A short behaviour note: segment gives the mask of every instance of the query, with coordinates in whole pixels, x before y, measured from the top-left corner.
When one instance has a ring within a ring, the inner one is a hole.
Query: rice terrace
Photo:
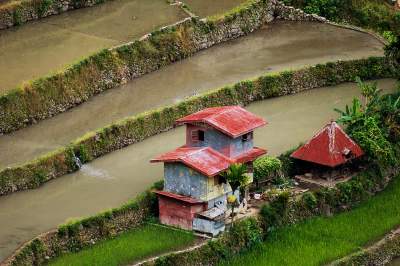
[[[0,0],[0,265],[258,265],[400,265],[400,0],[45,0]]]

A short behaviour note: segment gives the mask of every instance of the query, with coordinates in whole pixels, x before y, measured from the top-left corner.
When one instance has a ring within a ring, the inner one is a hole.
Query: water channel
[[[200,17],[203,17],[222,13],[235,7],[240,5],[242,3],[247,1],[245,0],[224,0],[212,1],[211,5],[211,1],[195,0],[181,0],[190,7],[190,10]]]
[[[150,164],[149,160],[159,154],[173,149],[183,144],[185,140],[183,126],[147,139],[141,142],[109,154],[86,165],[78,172],[54,180],[35,190],[25,191],[6,196],[0,198],[0,260],[10,254],[18,245],[42,232],[46,231],[65,221],[69,218],[89,215],[105,209],[115,207],[132,198],[156,181],[162,179],[163,172],[161,164]],[[359,95],[359,90],[354,82],[336,86],[316,89],[293,95],[270,99],[254,103],[248,106],[248,110],[265,118],[270,123],[265,127],[257,130],[255,134],[256,145],[267,148],[272,155],[278,154],[308,139],[320,128],[332,118],[338,117],[333,110],[334,107],[343,108],[345,104],[350,102],[353,97]],[[379,87],[389,90],[394,88],[396,81],[389,79],[379,81]]]
[[[383,54],[382,44],[367,34],[318,23],[301,23],[280,21],[271,24],[245,37],[218,45],[200,52],[194,56],[132,81],[118,88],[113,89],[94,97],[87,102],[64,113],[8,135],[0,136],[0,168],[27,161],[66,144],[88,131],[102,127],[118,119],[157,107],[176,102],[188,96],[244,79],[255,77],[264,73],[297,68],[308,65],[338,60],[344,60],[372,56],[379,56]]]
[[[171,24],[188,16],[178,6],[171,6],[164,0],[114,0],[89,8],[80,9],[49,17],[20,26],[0,31],[0,94],[12,89],[21,83],[47,74],[52,71],[56,71],[82,58],[99,50],[132,40],[165,25]]]
[[[400,266],[400,257],[398,257],[394,259],[386,265],[390,266]]]

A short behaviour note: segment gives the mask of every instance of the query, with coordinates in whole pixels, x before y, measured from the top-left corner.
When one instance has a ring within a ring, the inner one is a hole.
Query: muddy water
[[[153,108],[178,101],[186,97],[206,90],[260,75],[264,73],[342,59],[346,60],[375,55],[382,55],[382,45],[369,35],[322,24],[278,22],[271,25],[248,36],[204,50],[192,57],[135,80],[123,86],[108,91],[69,111],[30,127],[21,130],[9,135],[0,137],[0,168],[29,160],[39,155],[68,143],[86,132],[106,125],[115,120]],[[96,113],[96,119],[92,118]]]
[[[400,257],[396,258],[387,264],[389,266],[400,266],[400,258],[398,258]]]
[[[198,0],[183,0],[184,3],[187,4],[191,11],[197,15],[198,16],[203,17],[222,13],[228,11],[244,2],[246,2],[246,0],[220,0],[212,1],[212,4],[210,4],[210,1]]]
[[[138,194],[154,182],[162,178],[163,173],[161,164],[150,164],[149,159],[159,154],[175,148],[183,144],[184,138],[184,128],[180,127],[102,157],[84,166],[80,171],[49,182],[39,189],[17,193],[0,198],[0,259],[7,255],[21,243],[31,238],[39,233],[50,229],[72,217],[77,217],[93,214],[98,211],[117,206]],[[312,136],[314,132],[337,115],[332,111],[334,107],[342,108],[360,93],[357,86],[349,83],[338,86],[317,89],[294,95],[271,99],[251,104],[247,109],[263,117],[269,122],[268,126],[257,130],[255,135],[256,145],[267,148],[270,154],[276,155],[294,146]],[[386,89],[393,88],[395,84],[395,80],[380,80],[379,86]]]
[[[165,0],[115,0],[93,7],[68,12],[7,30],[0,31],[0,94],[1,94],[27,80],[42,76],[59,69],[103,48],[110,47],[143,35],[161,26],[173,23],[187,16],[176,6],[169,6]]]

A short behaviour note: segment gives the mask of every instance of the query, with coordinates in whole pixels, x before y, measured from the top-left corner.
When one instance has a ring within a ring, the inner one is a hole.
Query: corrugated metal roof
[[[165,196],[171,198],[181,201],[183,201],[192,204],[197,204],[204,203],[203,201],[187,196],[176,194],[170,192],[164,191],[156,191],[155,193],[159,195]]]
[[[264,149],[256,147],[254,147],[254,148],[246,152],[241,154],[237,157],[233,158],[236,163],[243,163],[255,160],[257,158],[267,153],[268,152]]]
[[[207,210],[199,213],[196,215],[204,217],[208,219],[213,220],[222,216],[222,219],[225,213],[225,211],[216,207],[214,207],[212,208]]]
[[[364,154],[362,150],[357,143],[354,142],[340,127],[336,122],[331,122],[314,135],[313,138],[297,150],[291,154],[291,157],[298,159],[323,165],[333,167],[346,163],[349,158],[345,154],[349,154],[351,158],[357,158]]]
[[[153,162],[180,162],[192,168],[209,177],[214,176],[227,169],[234,161],[225,156],[209,147],[181,147],[173,151],[168,152],[150,161]]]
[[[207,108],[203,110],[187,116],[177,120],[176,122],[179,124],[191,123],[200,122],[205,123],[230,136],[234,138],[250,132],[256,128],[260,127],[267,124],[267,123],[264,119],[249,112],[243,108],[239,106],[224,106],[222,107]]]

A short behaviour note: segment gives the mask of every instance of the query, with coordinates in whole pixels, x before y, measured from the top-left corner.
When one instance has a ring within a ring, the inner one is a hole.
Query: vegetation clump
[[[375,0],[284,0],[283,3],[303,9],[305,12],[317,14],[327,18],[330,20],[341,23],[348,23],[377,31],[387,37],[400,34],[400,11],[396,11],[393,7],[389,6],[385,1]]]
[[[259,158],[254,161],[254,179],[257,183],[264,180],[274,180],[272,179],[278,178],[282,175],[281,171],[282,167],[282,163],[281,162],[278,158],[270,156],[266,156]]]

